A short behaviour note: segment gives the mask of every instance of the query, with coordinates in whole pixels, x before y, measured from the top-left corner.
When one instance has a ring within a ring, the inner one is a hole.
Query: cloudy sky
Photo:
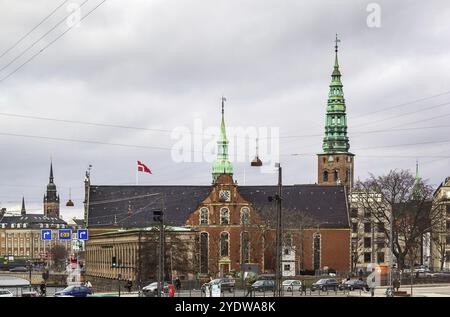
[[[139,184],[210,184],[211,161],[175,163],[171,151],[177,140],[171,137],[171,132],[182,127],[194,132],[194,122],[201,122],[203,130],[196,132],[204,143],[212,138],[205,130],[220,125],[220,96],[226,96],[226,122],[228,127],[280,129],[279,150],[285,184],[315,183],[317,175],[315,154],[321,151],[327,95],[334,58],[335,32],[341,39],[339,57],[347,106],[351,151],[356,154],[356,177],[363,179],[370,173],[381,174],[396,168],[413,169],[418,158],[421,176],[436,185],[449,175],[450,87],[450,56],[448,39],[450,28],[448,1],[384,1],[210,0],[106,0],[0,0],[0,206],[18,210],[23,195],[30,212],[42,212],[42,199],[48,179],[49,163],[53,160],[56,183],[62,200],[62,213],[65,218],[82,215],[83,181],[86,168],[92,163],[92,184],[135,184],[136,159],[148,163],[154,175],[140,175]],[[235,178],[241,184],[275,184],[277,175],[250,168],[248,162],[234,162]],[[65,207],[70,187],[75,208]]]

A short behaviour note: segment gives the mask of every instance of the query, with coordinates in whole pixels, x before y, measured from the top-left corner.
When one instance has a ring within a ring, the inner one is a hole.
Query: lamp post
[[[278,170],[278,193],[274,197],[270,196],[268,197],[269,201],[273,201],[275,199],[277,203],[277,210],[276,233],[276,263],[274,297],[282,296],[282,292],[283,292],[281,283],[282,279],[282,234],[283,230],[282,223],[282,168],[280,163],[276,163],[275,166]],[[255,159],[251,162],[251,166],[259,167],[262,166],[262,162],[259,158],[258,147],[258,140],[256,140],[256,155]]]

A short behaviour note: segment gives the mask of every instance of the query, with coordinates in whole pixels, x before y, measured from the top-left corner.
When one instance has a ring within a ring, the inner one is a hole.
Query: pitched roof
[[[161,194],[164,194],[165,222],[174,226],[183,226],[189,216],[207,196],[210,192],[212,186],[149,186],[145,185],[135,186],[117,186],[91,185],[89,195],[88,227],[94,227],[111,226],[115,225],[126,228],[139,227],[145,227],[154,224],[153,217],[153,211],[161,208]],[[302,212],[310,216],[322,227],[349,227],[349,222],[346,197],[343,186],[301,185],[288,185],[283,187],[283,211],[293,214]],[[267,197],[278,192],[278,186],[239,186],[237,191],[257,208],[270,209],[274,204],[269,202]]]
[[[22,224],[26,223],[30,227],[35,227],[37,228],[39,224],[60,225],[68,225],[63,219],[57,217],[53,217],[47,216],[43,214],[27,214],[25,215],[19,215],[5,216],[0,219],[0,223],[4,223],[8,225],[15,224]]]

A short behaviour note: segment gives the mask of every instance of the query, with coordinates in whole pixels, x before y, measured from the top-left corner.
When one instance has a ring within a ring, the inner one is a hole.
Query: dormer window
[[[11,223],[11,228],[15,228],[15,224],[13,223]]]
[[[23,228],[27,228],[27,224],[25,222],[23,225]]]

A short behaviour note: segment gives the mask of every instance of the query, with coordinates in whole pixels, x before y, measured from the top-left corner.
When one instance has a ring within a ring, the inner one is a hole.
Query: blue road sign
[[[52,238],[52,230],[50,229],[41,229],[41,240],[51,240]]]
[[[72,230],[70,229],[59,229],[58,232],[58,236],[59,240],[71,240],[72,236]]]
[[[78,239],[81,240],[88,240],[88,229],[78,229],[77,231]]]

